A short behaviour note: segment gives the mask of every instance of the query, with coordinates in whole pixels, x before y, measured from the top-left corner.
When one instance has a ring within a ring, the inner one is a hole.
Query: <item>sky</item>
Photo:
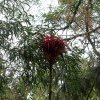
[[[39,12],[47,12],[49,11],[50,4],[52,7],[57,7],[58,5],[58,0],[40,0],[41,4],[39,5],[34,5],[31,9],[32,13],[34,10],[34,13],[38,14],[39,13],[38,10],[41,10],[39,9],[43,10]],[[41,8],[42,8],[42,9],[41,9]]]

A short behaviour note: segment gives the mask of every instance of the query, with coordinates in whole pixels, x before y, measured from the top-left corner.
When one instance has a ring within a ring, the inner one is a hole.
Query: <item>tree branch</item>
[[[84,36],[88,34],[90,34],[96,31],[100,28],[100,26],[99,26],[94,29],[88,32],[86,32],[82,34],[78,34],[72,37],[65,39],[64,40],[68,41],[74,39],[76,39],[78,37]]]
[[[86,98],[86,100],[88,100],[93,89],[95,85],[97,80],[98,80],[99,76],[99,73],[97,73],[92,85],[88,94]]]
[[[49,68],[50,66],[49,71],[49,80],[50,78],[49,83],[49,100],[52,100],[52,64],[50,64]]]
[[[93,1],[89,0],[87,5],[86,8],[85,22],[86,28],[86,32],[90,32],[89,31],[90,26],[89,28],[90,24],[89,19],[90,21],[89,17],[91,16],[87,15],[90,13],[91,8],[88,8],[92,6],[89,4],[92,4],[92,2]],[[100,57],[100,52],[97,51],[95,45],[96,44],[92,42],[90,35],[90,33],[87,33],[86,36],[93,49],[94,53],[99,57]],[[92,92],[96,82],[98,80],[99,74],[100,73],[96,73],[96,75],[94,79],[93,83],[87,96],[86,100],[88,100]],[[99,62],[100,64],[100,59]]]
[[[65,30],[65,29],[69,28],[69,27],[73,22],[76,15],[79,7],[81,4],[83,0],[79,0],[78,4],[77,4],[73,13],[73,15],[71,20],[68,24],[68,25],[63,28],[61,28],[61,30]]]

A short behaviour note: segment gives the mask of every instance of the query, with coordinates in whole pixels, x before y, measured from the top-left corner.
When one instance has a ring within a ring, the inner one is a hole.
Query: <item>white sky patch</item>
[[[51,6],[52,7],[54,8],[58,6],[58,0],[41,0],[41,4],[37,5],[33,5],[30,10],[31,15],[33,13],[35,15],[42,13],[40,12],[44,13],[45,11],[45,13],[49,12]]]
[[[51,5],[51,6],[56,7],[58,6],[58,0],[42,0],[42,3],[44,7],[47,7]]]
[[[2,14],[0,14],[0,20],[5,21],[6,21],[5,16]]]
[[[30,15],[34,16],[35,25],[41,25],[41,24],[44,19],[43,18],[43,14],[46,13],[47,13],[51,10],[53,10],[53,8],[57,8],[59,4],[58,5],[58,0],[40,0],[39,4],[33,4],[35,3],[31,4],[31,7],[27,13]],[[27,9],[29,7],[26,6],[25,8]],[[34,22],[32,25],[34,26]]]

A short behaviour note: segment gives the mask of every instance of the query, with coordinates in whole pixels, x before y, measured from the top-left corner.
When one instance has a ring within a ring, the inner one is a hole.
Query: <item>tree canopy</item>
[[[49,76],[49,62],[45,58],[42,45],[43,45],[42,39],[45,34],[49,34],[58,37],[62,38],[65,44],[65,50],[62,56],[58,56],[55,63],[52,68],[52,100],[99,100],[100,98],[100,40],[100,0],[57,0],[57,6],[51,4],[47,5],[48,0],[43,2],[43,0],[0,0],[0,100],[48,100],[48,94],[50,81]]]

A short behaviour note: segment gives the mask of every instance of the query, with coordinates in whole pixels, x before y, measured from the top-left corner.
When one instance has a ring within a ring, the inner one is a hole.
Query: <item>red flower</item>
[[[45,35],[43,38],[43,50],[46,57],[50,64],[51,62],[53,64],[58,56],[63,53],[65,49],[65,45],[63,39],[60,38],[53,35]]]

